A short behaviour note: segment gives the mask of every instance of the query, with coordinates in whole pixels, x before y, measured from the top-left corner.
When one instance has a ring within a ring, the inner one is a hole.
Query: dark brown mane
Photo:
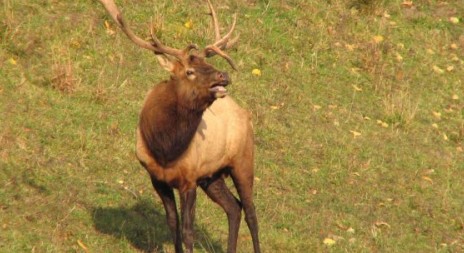
[[[148,98],[141,114],[139,123],[142,136],[149,150],[159,164],[164,167],[181,156],[187,149],[202,119],[203,111],[213,102],[209,95],[203,96],[192,91],[181,91],[175,87],[175,80],[162,82],[154,88]]]

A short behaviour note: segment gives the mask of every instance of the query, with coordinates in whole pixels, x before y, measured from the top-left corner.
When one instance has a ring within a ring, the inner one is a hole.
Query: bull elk
[[[132,32],[113,0],[99,0],[114,20],[131,41],[140,47],[153,51],[161,66],[170,72],[170,79],[157,84],[147,95],[140,114],[138,127],[136,131],[136,152],[137,158],[150,175],[153,187],[162,200],[166,213],[167,222],[174,244],[176,252],[183,252],[182,241],[187,252],[193,252],[193,223],[195,214],[196,188],[200,186],[209,198],[218,204],[227,214],[229,230],[227,252],[235,252],[236,248],[242,207],[245,213],[245,218],[252,237],[254,252],[260,252],[257,219],[253,202],[253,179],[254,147],[253,132],[250,113],[240,107],[227,94],[226,86],[231,82],[228,73],[219,71],[204,60],[217,54],[222,57],[235,69],[233,61],[224,51],[235,43],[239,37],[230,39],[236,23],[236,14],[229,31],[225,36],[221,36],[216,14],[211,2],[207,0],[213,22],[215,42],[200,50],[193,44],[188,45],[183,49],[172,48],[162,44],[152,31],[152,41],[142,40]],[[225,180],[226,176],[231,176],[240,200],[233,195],[226,185]],[[180,224],[173,189],[178,189],[181,203],[180,213],[182,224]]]

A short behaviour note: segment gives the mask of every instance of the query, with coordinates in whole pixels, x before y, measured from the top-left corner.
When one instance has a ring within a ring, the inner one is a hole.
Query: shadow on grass
[[[164,242],[173,245],[168,227],[167,227],[164,209],[158,210],[153,203],[146,200],[141,200],[132,207],[97,207],[92,210],[92,215],[94,224],[97,231],[119,238],[124,238],[130,242],[134,247],[143,252],[162,252]],[[224,252],[219,242],[214,242],[205,229],[195,226],[195,246],[209,252]]]

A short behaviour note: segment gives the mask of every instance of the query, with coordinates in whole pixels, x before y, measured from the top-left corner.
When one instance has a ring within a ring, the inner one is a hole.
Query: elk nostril
[[[219,72],[217,77],[218,77],[219,80],[225,81],[229,79],[228,74],[229,73],[223,72]]]

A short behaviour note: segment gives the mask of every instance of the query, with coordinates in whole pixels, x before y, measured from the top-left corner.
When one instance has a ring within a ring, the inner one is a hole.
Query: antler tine
[[[153,40],[153,44],[147,41],[142,39],[134,34],[127,24],[122,14],[117,7],[113,0],[99,0],[103,5],[112,18],[118,25],[121,29],[128,37],[130,40],[140,47],[153,51],[156,53],[163,54],[171,55],[177,58],[181,59],[184,54],[185,53],[181,50],[165,46],[160,42],[156,36],[152,32],[151,35]]]
[[[240,35],[237,35],[236,37],[232,39],[227,42],[227,48],[232,48],[238,40],[240,37]]]
[[[205,57],[211,57],[217,54],[218,55],[224,58],[231,66],[234,70],[237,70],[236,66],[230,56],[229,56],[216,46],[212,45],[208,46],[207,46],[204,51],[205,53]]]
[[[235,28],[237,15],[235,14],[234,13],[234,18],[232,26],[230,30],[225,36],[221,38],[220,30],[218,21],[216,13],[212,4],[210,0],[207,0],[208,6],[210,10],[212,18],[214,31],[215,33],[215,41],[214,45],[222,49],[224,49],[227,47],[227,43],[231,35]]]
[[[207,0],[209,9],[210,9],[210,14],[212,17],[213,22],[213,26],[215,33],[215,40],[217,41],[221,39],[220,31],[217,17],[216,13],[214,9],[210,0]]]
[[[232,34],[235,28],[236,23],[237,19],[237,15],[235,13],[233,17],[233,22],[230,30],[225,36],[221,38],[220,30],[218,21],[216,13],[212,5],[210,0],[207,0],[208,6],[210,10],[212,18],[214,31],[215,31],[215,41],[213,44],[206,46],[202,53],[206,57],[211,57],[217,54],[218,55],[226,59],[233,69],[236,70],[236,67],[231,58],[223,51],[230,47],[237,42],[239,36],[236,37],[230,41],[229,41]]]
[[[217,41],[213,44],[216,46],[222,49],[226,49],[228,46],[228,42],[235,28],[237,17],[236,13],[235,15],[234,13],[234,18],[230,31],[223,37],[215,40]]]

